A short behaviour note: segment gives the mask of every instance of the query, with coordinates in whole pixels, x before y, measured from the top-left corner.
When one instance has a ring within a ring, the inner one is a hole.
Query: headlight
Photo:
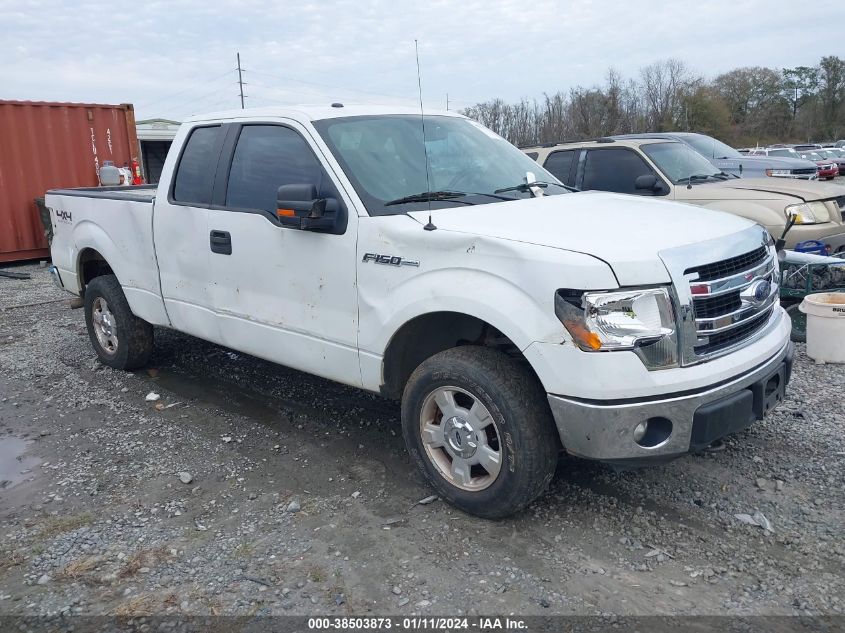
[[[813,224],[827,222],[830,220],[829,212],[827,206],[820,200],[815,202],[805,203],[787,206],[785,210],[787,217],[794,214],[796,217],[796,224]]]
[[[674,312],[667,288],[655,288],[623,291],[582,293],[560,290],[555,297],[555,310],[558,317],[581,349],[587,351],[635,350],[649,369],[669,367],[677,365],[677,344]]]
[[[766,169],[766,175],[772,177],[786,177],[792,175],[792,171],[789,169]]]

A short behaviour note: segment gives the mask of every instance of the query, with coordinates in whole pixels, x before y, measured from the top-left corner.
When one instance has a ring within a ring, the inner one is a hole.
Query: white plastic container
[[[845,363],[845,293],[819,293],[806,296],[800,305],[799,310],[807,315],[807,355],[814,360],[832,363]]]

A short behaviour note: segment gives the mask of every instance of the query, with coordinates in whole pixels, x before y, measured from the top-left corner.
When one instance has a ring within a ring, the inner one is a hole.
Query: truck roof
[[[606,137],[595,139],[588,139],[545,144],[541,146],[527,147],[520,147],[524,151],[539,151],[565,147],[604,146],[638,147],[642,145],[657,143],[679,143],[681,142],[670,138],[658,137],[644,137],[630,138]]]
[[[186,119],[186,122],[202,122],[220,120],[269,117],[267,118],[287,118],[303,121],[313,121],[325,119],[356,116],[391,115],[419,115],[421,110],[417,107],[410,107],[387,105],[363,104],[345,104],[335,105],[313,104],[279,106],[230,110],[194,116]],[[443,116],[464,117],[455,111],[434,110],[425,110],[425,116]]]

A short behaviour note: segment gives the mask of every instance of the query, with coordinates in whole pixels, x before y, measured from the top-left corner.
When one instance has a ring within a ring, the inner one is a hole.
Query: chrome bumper
[[[791,341],[770,359],[750,372],[706,391],[647,400],[637,399],[607,403],[584,401],[552,395],[548,396],[549,401],[562,442],[567,452],[580,457],[604,461],[636,462],[660,461],[702,448],[719,437],[744,429],[781,400],[791,372],[793,347]],[[663,441],[650,448],[643,447],[634,440],[634,430],[640,423],[652,419],[670,420],[672,433]],[[767,393],[766,388],[774,377],[778,376],[778,393]]]
[[[51,265],[48,270],[51,278],[54,284],[60,289],[65,290],[59,271],[55,265]]]

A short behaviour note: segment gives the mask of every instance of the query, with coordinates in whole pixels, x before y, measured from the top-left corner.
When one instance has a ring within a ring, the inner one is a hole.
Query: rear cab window
[[[171,200],[185,204],[210,205],[213,181],[218,155],[216,149],[221,132],[221,125],[197,127],[192,130],[185,144],[176,169]]]

